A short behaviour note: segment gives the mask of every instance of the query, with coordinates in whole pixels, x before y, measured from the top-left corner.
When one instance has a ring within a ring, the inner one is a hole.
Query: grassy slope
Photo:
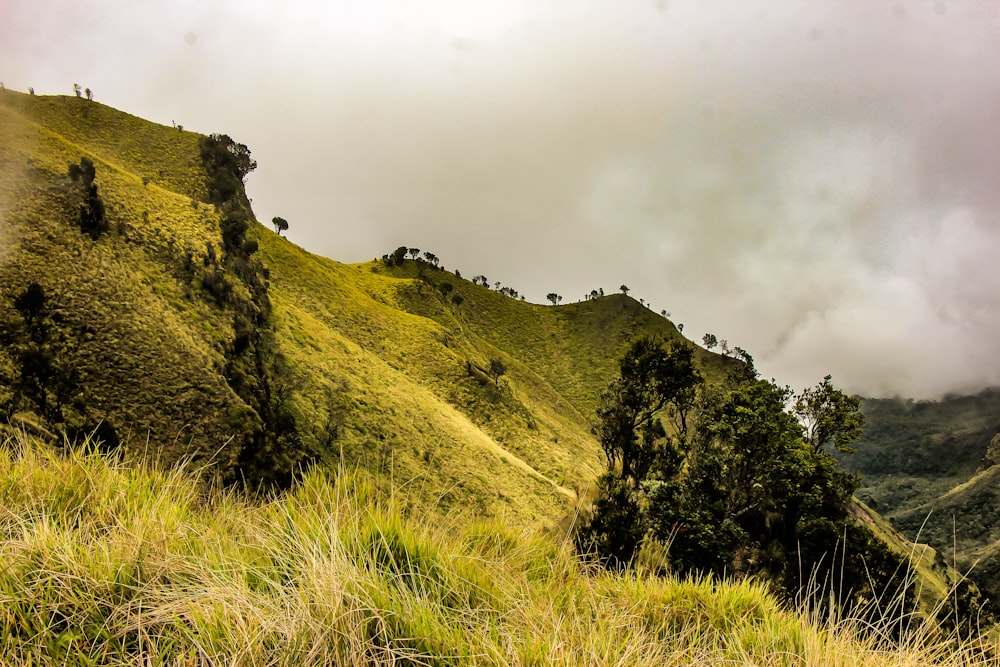
[[[408,485],[422,498],[530,520],[551,520],[567,510],[574,495],[591,483],[603,465],[590,425],[597,398],[627,340],[638,333],[679,336],[672,324],[623,295],[553,308],[520,302],[414,262],[392,270],[378,263],[350,266],[311,255],[258,225],[251,232],[269,269],[279,344],[297,380],[282,390],[291,394],[303,435],[333,462],[342,456]],[[109,419],[135,449],[152,449],[172,460],[183,454],[213,456],[225,468],[236,458],[224,445],[247,409],[222,378],[225,345],[232,337],[230,319],[199,286],[198,274],[209,244],[220,249],[217,211],[196,201],[205,196],[196,135],[160,126],[86,100],[68,97],[32,97],[7,91],[0,96],[0,168],[6,176],[1,184],[0,317],[12,327],[20,323],[12,301],[31,281],[39,282],[69,324],[59,356],[82,373],[80,423]],[[83,156],[93,158],[112,230],[95,243],[79,233],[67,166]],[[509,370],[497,385],[482,372],[492,359],[502,359]],[[465,300],[459,308],[443,297],[435,285],[448,281]],[[181,269],[184,252],[192,252],[197,275],[186,277]],[[711,374],[723,364],[716,355],[700,354]],[[0,353],[0,371],[16,372],[13,359]]]
[[[0,631],[0,654],[4,665],[263,665],[708,665],[993,665],[972,643],[930,639],[918,631],[903,645],[880,641],[898,622],[891,617],[884,628],[862,627],[848,620],[787,611],[755,582],[682,581],[633,573],[622,576],[584,568],[565,546],[548,534],[517,529],[501,521],[470,520],[466,512],[433,521],[403,508],[395,497],[380,492],[365,472],[310,473],[294,491],[275,500],[253,502],[219,491],[207,493],[188,473],[136,467],[89,454],[55,455],[26,437],[0,442]]]
[[[986,390],[977,395],[948,398],[938,402],[912,402],[895,399],[865,400],[864,407],[867,419],[866,434],[859,444],[857,454],[843,457],[842,465],[863,477],[858,495],[870,503],[908,538],[929,544],[964,571],[969,571],[982,589],[995,600],[1000,598],[1000,500],[996,489],[1000,480],[1000,467],[978,470],[992,437],[1000,431],[1000,391]]]
[[[865,400],[863,408],[867,418],[865,433],[858,445],[856,454],[842,457],[844,467],[863,476],[859,494],[884,514],[911,508],[926,501],[930,497],[936,497],[971,478],[975,473],[993,435],[1000,431],[1000,392],[988,390],[977,395],[950,398],[937,402],[914,402],[897,399]]]
[[[63,363],[76,369],[82,378],[79,399],[69,419],[108,418],[135,448],[148,448],[174,460],[183,453],[197,458],[215,455],[222,466],[232,461],[223,446],[227,439],[226,417],[240,405],[216,369],[222,362],[218,344],[230,336],[227,325],[206,301],[184,297],[184,284],[175,277],[180,250],[188,245],[203,255],[208,241],[219,246],[218,217],[211,207],[191,205],[190,197],[152,185],[145,186],[125,157],[132,154],[132,142],[152,124],[96,104],[70,98],[31,98],[8,92],[0,96],[0,170],[4,175],[0,192],[0,320],[12,328],[20,323],[12,301],[31,281],[41,284],[53,315],[61,319],[58,355]],[[75,224],[77,213],[66,166],[88,155],[97,167],[97,182],[113,230],[96,243],[83,236]],[[184,171],[173,156],[189,154],[194,138],[177,133],[162,136],[164,174]],[[114,153],[107,147],[108,133],[94,129],[69,132],[77,123],[87,126],[122,125],[127,140]],[[0,367],[11,373],[13,363],[6,351],[0,352]],[[68,139],[53,128],[69,133]]]
[[[290,391],[306,437],[328,446],[330,458],[363,465],[376,474],[365,483],[400,489],[418,507],[457,508],[516,520],[551,520],[565,510],[574,491],[592,480],[602,464],[589,424],[597,396],[628,338],[637,333],[678,336],[670,323],[622,295],[554,308],[517,302],[453,276],[411,264],[391,270],[378,264],[351,266],[312,256],[259,226],[252,231],[271,270],[271,288],[280,345],[298,379]],[[189,248],[198,264],[210,244],[221,248],[217,211],[194,201],[203,195],[196,137],[75,98],[33,98],[8,92],[0,96],[0,286],[0,318],[4,326],[19,326],[11,301],[31,280],[41,283],[61,320],[63,360],[81,372],[81,417],[108,417],[128,440],[131,451],[159,452],[169,460],[185,455],[230,466],[235,456],[224,447],[246,408],[221,377],[222,348],[233,335],[228,319],[180,268],[182,254]],[[84,237],[75,226],[76,208],[65,169],[85,155],[93,159],[112,230],[95,243]],[[499,385],[492,384],[479,370],[497,357],[509,366]],[[447,280],[465,300],[459,308],[442,298],[435,285]],[[719,374],[725,362],[716,356],[699,353],[710,377]],[[0,373],[15,371],[8,350],[0,350]]]
[[[964,571],[968,571],[984,591],[995,600],[1000,598],[1000,466],[995,465],[981,472],[942,495],[922,504],[894,513],[891,522],[907,535],[917,535],[921,541],[926,541],[938,547]]]

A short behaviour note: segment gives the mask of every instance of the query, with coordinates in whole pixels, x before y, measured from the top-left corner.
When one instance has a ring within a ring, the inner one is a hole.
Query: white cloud
[[[174,118],[192,130],[226,132],[249,145],[261,164],[248,183],[259,217],[286,216],[293,241],[342,261],[367,260],[405,242],[431,249],[449,266],[499,279],[539,302],[553,289],[571,300],[598,287],[614,291],[623,281],[658,310],[670,310],[695,340],[709,330],[754,352],[765,373],[794,384],[813,383],[829,371],[847,390],[927,396],[996,382],[1000,359],[987,342],[1000,334],[1000,274],[990,262],[1000,245],[1000,131],[1000,19],[982,2],[908,4],[901,15],[889,0],[859,3],[795,0],[776,2],[467,2],[265,3],[61,3],[59,12],[27,0],[11,0],[0,23],[0,60],[9,86],[68,93],[74,80],[95,89],[98,99],[165,124]]]

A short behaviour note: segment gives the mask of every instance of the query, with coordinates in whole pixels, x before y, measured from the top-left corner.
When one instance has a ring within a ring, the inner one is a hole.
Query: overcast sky
[[[836,385],[860,394],[932,397],[1000,382],[1000,0],[771,0],[564,0],[371,0],[319,2],[116,2],[5,0],[0,4],[0,79],[8,88],[71,95],[73,82],[94,89],[95,99],[151,120],[202,132],[225,132],[249,146],[260,165],[247,182],[259,220],[286,217],[291,241],[344,263],[368,260],[403,244],[433,251],[447,268],[500,281],[539,303],[553,290],[573,302],[596,287],[611,292],[624,282],[656,311],[668,310],[692,340],[709,331],[752,352],[765,375],[801,388],[832,372]]]

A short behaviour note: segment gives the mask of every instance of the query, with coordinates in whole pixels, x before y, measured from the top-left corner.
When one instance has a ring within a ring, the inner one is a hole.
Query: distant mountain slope
[[[151,123],[94,102],[72,97],[33,97],[4,90],[0,100],[0,318],[9,343],[0,353],[0,417],[13,428],[30,428],[57,438],[109,425],[133,452],[155,453],[168,461],[187,456],[212,465],[225,478],[239,473],[252,434],[259,431],[262,415],[233,387],[232,356],[241,343],[240,318],[213,283],[220,280],[238,295],[246,290],[220,258],[227,241],[219,230],[227,213],[210,204],[198,135]],[[597,399],[628,339],[642,332],[669,338],[680,335],[670,322],[622,294],[559,307],[523,303],[418,261],[392,267],[376,262],[352,266],[311,255],[258,224],[248,231],[256,257],[267,267],[276,364],[288,373],[239,381],[266,385],[268,400],[291,406],[297,447],[328,463],[360,464],[385,473],[384,478],[443,504],[548,521],[564,512],[574,494],[595,479],[603,462],[590,428]],[[106,210],[108,231],[95,240],[80,231],[81,192],[67,170],[83,158],[93,160],[97,190]],[[36,333],[16,304],[34,282],[45,293]],[[699,358],[711,376],[727,361],[699,349]],[[486,374],[492,360],[502,361],[507,371],[497,379]],[[38,357],[49,366],[33,375],[27,362]]]
[[[1000,470],[990,452],[990,443],[1000,431],[1000,390],[988,389],[976,395],[949,397],[941,401],[916,402],[897,399],[865,400],[862,406],[867,418],[865,434],[858,444],[856,454],[839,456],[844,467],[861,475],[862,479],[857,495],[876,509],[909,539],[930,544],[963,571],[971,570],[971,576],[992,599],[1000,599]]]

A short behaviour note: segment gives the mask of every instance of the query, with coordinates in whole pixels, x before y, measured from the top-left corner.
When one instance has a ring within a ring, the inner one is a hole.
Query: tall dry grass
[[[568,547],[550,535],[465,516],[407,509],[401,499],[382,494],[364,473],[312,471],[293,492],[276,498],[250,499],[232,491],[204,488],[190,471],[136,466],[83,450],[63,455],[21,436],[0,444],[0,663],[7,665],[712,665],[994,665],[975,642],[934,639],[918,633],[899,644],[848,619],[794,613],[782,607],[760,583],[658,578],[640,573],[614,574],[583,566]]]

